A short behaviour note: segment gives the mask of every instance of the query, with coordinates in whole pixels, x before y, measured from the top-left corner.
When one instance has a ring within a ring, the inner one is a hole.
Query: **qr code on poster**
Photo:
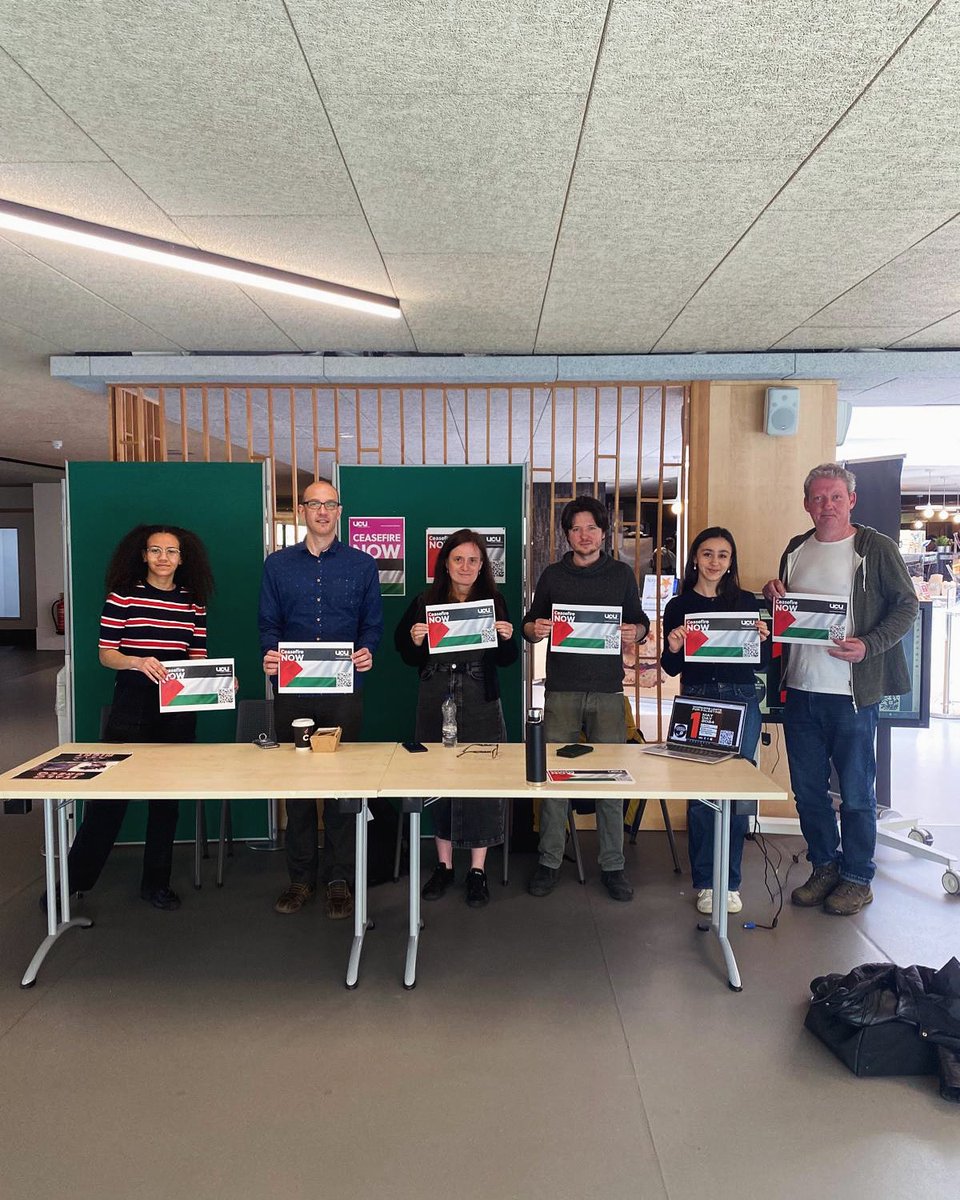
[[[845,624],[843,623],[838,623],[830,626],[829,633],[830,638],[835,641],[843,641],[846,635]]]
[[[719,738],[719,744],[725,747],[733,745],[733,741],[734,739],[732,730],[724,729],[720,731]]]
[[[232,682],[217,689],[217,701],[218,705],[224,705],[228,706],[232,703],[234,691]]]
[[[481,644],[488,645],[495,645],[497,641],[497,634],[495,629],[485,629],[487,628],[481,630]]]
[[[348,668],[337,672],[335,679],[337,688],[342,689],[349,689],[351,685],[351,681],[352,673]]]
[[[615,650],[619,648],[620,642],[620,632],[618,628],[617,630],[605,634],[605,649],[610,650]]]

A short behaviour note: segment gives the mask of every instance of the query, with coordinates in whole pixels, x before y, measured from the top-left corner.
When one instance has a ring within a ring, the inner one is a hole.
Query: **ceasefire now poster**
[[[405,517],[350,517],[348,521],[348,545],[369,554],[377,562],[381,596],[405,596]]]

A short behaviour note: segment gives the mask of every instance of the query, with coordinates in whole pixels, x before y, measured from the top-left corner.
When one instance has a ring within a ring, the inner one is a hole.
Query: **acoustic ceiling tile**
[[[176,344],[43,263],[35,257],[20,250],[7,239],[0,237],[0,319],[35,332],[56,346],[58,352],[67,352],[131,348],[178,349]]]
[[[37,260],[134,318],[138,322],[187,350],[229,350],[241,345],[253,351],[288,351],[300,349],[266,318],[258,306],[253,288],[249,297],[236,285],[94,252],[78,247],[11,234],[9,240],[35,256]],[[122,347],[114,343],[108,349],[153,349],[154,342],[141,336],[139,341]]]
[[[872,326],[847,326],[822,324],[817,319],[800,325],[775,343],[775,348],[804,350],[812,347],[842,350],[882,347],[888,347],[912,332],[915,327],[902,325]]]
[[[426,98],[401,96],[375,107],[367,96],[339,96],[331,105],[331,118],[362,202],[380,246],[388,253],[414,253],[435,250],[490,251],[548,249],[553,243],[574,156],[583,102],[583,96],[522,97],[508,100],[493,96],[439,96]]]
[[[840,6],[821,0],[801,6],[785,0],[760,5],[731,5],[723,0],[685,0],[669,5],[640,0],[613,5],[584,141],[588,151],[596,128],[611,155],[693,158],[703,154],[718,158],[755,157],[771,152],[805,154],[846,108],[908,32],[925,7],[920,0],[908,5],[861,0]]]
[[[355,213],[312,217],[280,216],[208,217],[176,216],[177,225],[199,246],[205,250],[308,275],[354,287],[392,295],[393,290],[375,242],[357,205]]]
[[[765,304],[752,306],[738,305],[727,307],[716,305],[699,306],[693,303],[684,310],[658,340],[655,349],[659,353],[703,350],[704,344],[717,351],[750,351],[765,350],[774,346],[780,337],[799,323],[806,314],[805,310],[784,306],[776,310]]]
[[[894,344],[896,349],[939,347],[952,348],[960,344],[960,305],[957,310],[940,320],[921,329],[911,331]]]
[[[405,321],[360,313],[337,307],[267,292],[256,292],[256,303],[276,326],[305,352],[333,351],[353,351],[402,352],[416,349]]]
[[[512,95],[587,90],[606,11],[606,0],[540,0],[535,4],[518,4],[503,0],[459,0],[454,4],[438,4],[430,0],[367,0],[362,4],[345,4],[338,0],[286,0],[292,20],[324,94],[363,93],[384,96],[412,93],[430,97],[439,93]]]
[[[111,161],[93,163],[30,163],[0,164],[0,194],[3,198],[143,235],[188,244],[191,239]]]
[[[37,0],[28,14],[0,13],[0,42],[49,94],[164,210],[182,213],[327,213],[354,197],[315,88],[281,6],[214,0],[190,8],[186,26],[182,8],[155,0],[144,0],[135,6],[105,5],[93,0],[74,0],[66,5]]]
[[[0,52],[0,93],[4,97],[0,109],[0,162],[8,163],[84,161],[103,160],[106,156],[65,113],[47,97],[39,86],[9,57]]]

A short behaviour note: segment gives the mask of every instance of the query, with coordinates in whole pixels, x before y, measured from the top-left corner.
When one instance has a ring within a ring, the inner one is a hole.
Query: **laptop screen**
[[[669,745],[702,747],[722,751],[740,752],[744,719],[746,708],[745,704],[681,696],[674,698],[667,740]]]

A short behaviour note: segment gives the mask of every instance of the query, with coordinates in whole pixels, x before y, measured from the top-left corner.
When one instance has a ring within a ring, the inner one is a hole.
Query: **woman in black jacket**
[[[762,724],[752,663],[703,663],[685,661],[686,617],[709,612],[757,611],[757,597],[740,588],[736,545],[732,534],[723,527],[712,527],[703,530],[692,540],[679,595],[670,600],[664,611],[661,665],[670,676],[680,675],[681,694],[717,700],[743,702],[746,706],[740,756],[755,763]],[[688,845],[697,909],[704,914],[712,913],[713,841],[713,810],[697,800],[688,802]],[[728,911],[733,914],[743,909],[740,894],[741,864],[748,817],[732,816],[728,889]],[[760,619],[757,623],[762,645],[759,667],[768,661],[768,626]]]
[[[395,632],[395,644],[404,662],[418,669],[420,678],[415,735],[418,741],[439,743],[442,739],[442,705],[448,694],[456,703],[458,739],[461,743],[498,743],[506,739],[496,668],[512,665],[518,658],[518,649],[504,598],[496,588],[483,535],[463,528],[449,536],[438,554],[432,586],[410,603]],[[424,900],[439,900],[453,881],[453,847],[470,848],[472,865],[467,877],[466,898],[469,907],[482,907],[490,900],[484,866],[488,847],[504,841],[505,801],[455,801],[444,797],[433,806],[438,864],[422,892]],[[488,649],[472,649],[430,656],[425,606],[488,600],[494,600],[497,644]]]

